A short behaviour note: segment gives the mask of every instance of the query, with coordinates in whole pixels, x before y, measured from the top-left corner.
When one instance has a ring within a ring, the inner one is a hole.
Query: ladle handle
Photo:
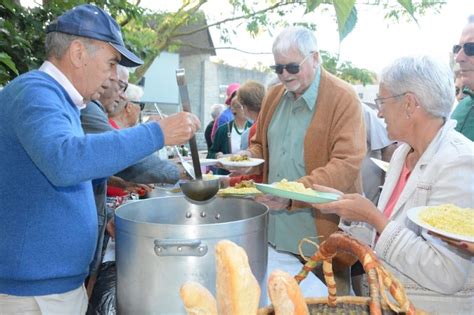
[[[188,91],[186,83],[185,74],[185,69],[176,69],[176,75],[179,92],[183,109],[183,111],[191,113],[191,109]],[[202,177],[201,166],[200,167],[199,155],[197,145],[196,138],[194,135],[189,141],[193,165],[196,179],[201,181]]]

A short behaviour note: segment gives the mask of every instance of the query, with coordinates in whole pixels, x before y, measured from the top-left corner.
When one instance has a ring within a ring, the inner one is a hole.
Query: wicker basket
[[[321,298],[310,298],[306,299],[311,315],[320,314],[370,314],[374,315],[381,314],[426,314],[425,312],[415,309],[412,303],[408,300],[403,287],[383,266],[369,247],[341,232],[338,232],[331,235],[325,242],[321,243],[318,251],[309,259],[300,272],[295,278],[298,283],[305,279],[309,272],[316,267],[319,261],[322,261],[324,276],[327,284],[329,297]],[[363,266],[368,278],[370,297],[345,296],[341,297],[336,296],[336,287],[332,269],[332,258],[339,252],[344,252],[353,255],[359,259]],[[270,306],[259,310],[258,315],[267,315],[274,314],[273,308]]]

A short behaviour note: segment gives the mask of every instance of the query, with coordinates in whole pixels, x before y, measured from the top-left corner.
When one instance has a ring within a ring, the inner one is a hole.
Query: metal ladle
[[[194,201],[206,201],[214,197],[217,193],[219,189],[219,179],[203,180],[202,177],[201,167],[199,157],[195,135],[189,141],[192,159],[195,175],[195,179],[187,182],[180,183],[181,190],[185,196]],[[191,113],[191,109],[190,105],[189,96],[187,88],[184,69],[176,69],[176,75],[183,111]]]

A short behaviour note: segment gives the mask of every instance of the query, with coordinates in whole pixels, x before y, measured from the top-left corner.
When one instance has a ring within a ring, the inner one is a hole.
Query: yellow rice
[[[318,193],[310,188],[306,188],[302,183],[291,181],[286,180],[288,179],[282,179],[281,181],[273,184],[274,187],[280,189],[288,191],[300,193],[314,196],[318,195],[316,194]]]
[[[202,175],[202,179],[205,180],[213,180],[219,178],[214,175],[212,174],[214,173],[210,172],[206,174],[204,174]]]
[[[466,208],[460,208],[451,204],[442,205],[430,207],[425,209],[419,213],[419,218],[428,224],[440,230],[451,233],[465,236],[474,237],[474,209]]]
[[[257,188],[253,187],[246,187],[242,188],[228,187],[229,188],[221,189],[218,192],[218,194],[223,195],[229,194],[233,195],[240,194],[244,195],[247,194],[259,194],[261,193]]]

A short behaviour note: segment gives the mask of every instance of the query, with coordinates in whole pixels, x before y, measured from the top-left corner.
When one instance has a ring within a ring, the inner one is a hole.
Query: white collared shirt
[[[86,105],[82,96],[67,77],[52,63],[48,61],[44,61],[39,70],[45,72],[56,80],[66,91],[74,103],[80,110],[86,107]]]

